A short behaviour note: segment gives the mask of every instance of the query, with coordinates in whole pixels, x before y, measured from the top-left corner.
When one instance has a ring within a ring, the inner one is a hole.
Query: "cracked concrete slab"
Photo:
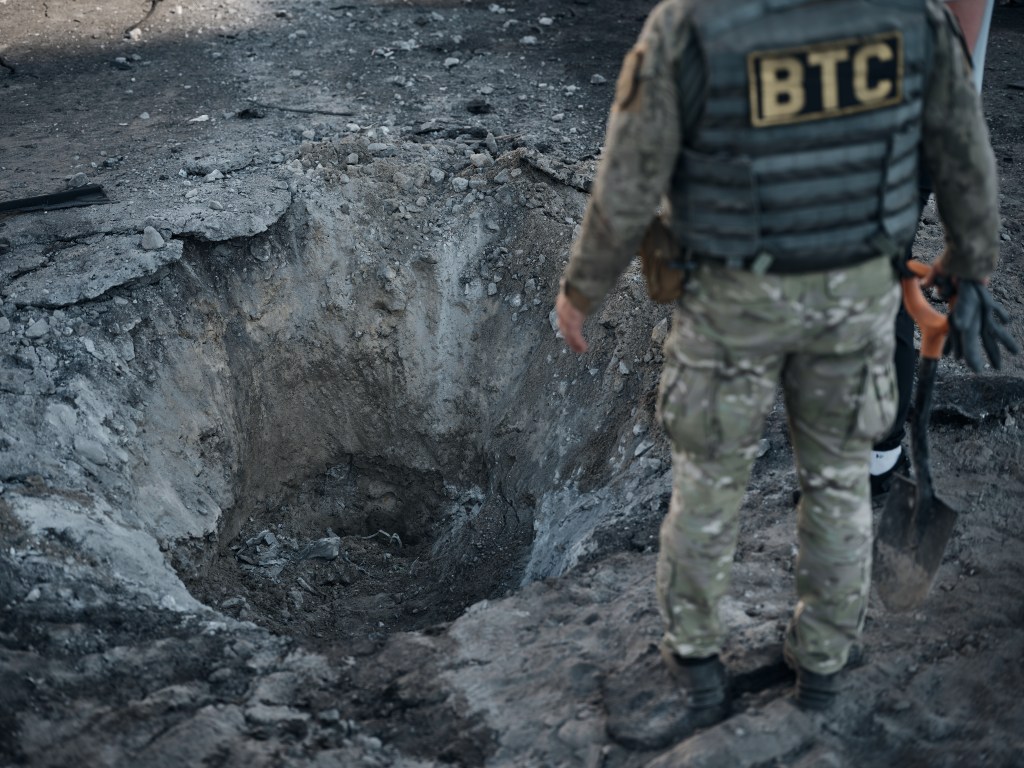
[[[3,289],[3,298],[20,307],[62,308],[82,302],[100,298],[116,288],[130,287],[140,281],[158,276],[163,268],[180,260],[184,245],[179,241],[170,241],[160,251],[148,251],[141,248],[139,237],[99,235],[49,251],[38,260],[38,266],[8,282]]]

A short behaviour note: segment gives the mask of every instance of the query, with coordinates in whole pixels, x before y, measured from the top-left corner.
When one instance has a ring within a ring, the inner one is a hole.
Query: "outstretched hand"
[[[571,303],[563,292],[559,292],[555,306],[557,317],[558,327],[570,349],[578,353],[583,353],[587,351],[588,345],[583,335],[582,331],[585,315]]]

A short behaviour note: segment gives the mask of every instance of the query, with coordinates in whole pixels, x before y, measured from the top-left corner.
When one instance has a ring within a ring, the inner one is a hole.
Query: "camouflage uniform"
[[[673,492],[670,510],[662,526],[657,574],[658,595],[666,627],[664,646],[683,657],[700,658],[719,652],[721,636],[716,609],[727,588],[738,528],[737,517],[764,424],[781,381],[803,495],[798,513],[797,607],[785,639],[789,663],[823,675],[840,670],[862,629],[870,582],[871,526],[868,467],[870,445],[890,427],[896,410],[892,327],[901,296],[890,258],[910,239],[901,233],[902,241],[879,246],[878,254],[836,267],[762,274],[748,263],[701,257],[676,308],[659,395],[659,414],[673,447]],[[633,257],[655,207],[670,206],[685,183],[682,160],[707,97],[709,78],[693,15],[717,0],[665,0],[651,13],[638,42],[624,62],[608,124],[604,153],[581,231],[565,273],[564,290],[571,303],[585,313],[601,301]],[[981,281],[993,270],[998,251],[998,206],[994,160],[969,67],[953,23],[938,0],[920,0],[930,54],[920,85],[921,119],[914,125],[925,170],[930,174],[948,239],[943,267],[954,276]],[[676,209],[669,218],[684,242],[689,225]],[[821,121],[833,130],[843,117]]]

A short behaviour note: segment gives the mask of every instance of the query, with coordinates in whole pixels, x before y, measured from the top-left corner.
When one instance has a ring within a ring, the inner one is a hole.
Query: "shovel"
[[[911,423],[912,459],[916,482],[897,475],[889,493],[874,544],[874,580],[882,601],[889,610],[897,612],[911,610],[921,603],[927,595],[942,558],[957,517],[957,512],[935,496],[931,477],[927,433],[937,366],[949,329],[947,317],[930,306],[922,293],[920,279],[930,275],[932,268],[920,262],[909,261],[907,266],[915,275],[901,279],[905,306],[919,327],[922,337],[916,392]]]

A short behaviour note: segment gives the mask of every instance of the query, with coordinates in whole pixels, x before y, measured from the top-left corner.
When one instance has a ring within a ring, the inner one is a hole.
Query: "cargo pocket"
[[[891,429],[897,414],[898,404],[898,395],[894,364],[891,359],[884,363],[871,363],[864,368],[862,394],[859,400],[860,405],[854,422],[853,435],[860,439],[867,439],[874,442],[888,433]]]
[[[713,369],[702,369],[674,362],[666,364],[662,374],[657,404],[657,415],[675,450],[693,454],[705,454],[720,442],[716,435],[713,404],[716,379]]]

